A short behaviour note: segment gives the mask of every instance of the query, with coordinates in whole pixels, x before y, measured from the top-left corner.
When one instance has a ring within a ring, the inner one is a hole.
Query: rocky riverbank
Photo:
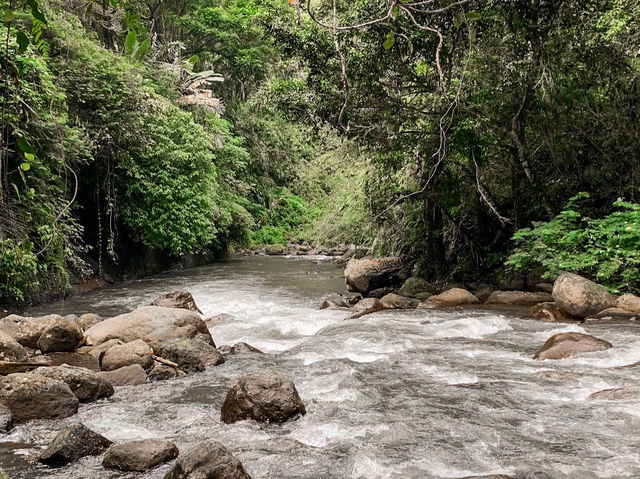
[[[198,372],[225,363],[225,355],[241,353],[262,354],[259,350],[245,343],[217,348],[207,326],[221,319],[216,317],[203,320],[191,293],[174,291],[159,298],[150,305],[115,317],[104,319],[94,314],[60,316],[30,317],[9,315],[0,322],[0,430],[7,431],[12,425],[39,419],[55,419],[73,416],[78,410],[79,404],[109,398],[118,387],[139,385],[149,381],[162,381]],[[179,454],[176,445],[166,441],[149,440],[115,444],[79,423],[73,423],[60,431],[43,452],[32,458],[52,467],[70,463],[88,455],[104,454],[103,467],[121,471],[145,471],[177,458]],[[230,390],[221,410],[221,421],[229,423],[245,419],[268,423],[281,423],[305,414],[305,408],[292,382],[276,372],[264,370],[241,377]],[[250,478],[241,463],[218,441],[208,441],[180,456],[165,476],[169,479],[208,477],[227,479]],[[64,354],[64,363],[60,365],[60,354]]]

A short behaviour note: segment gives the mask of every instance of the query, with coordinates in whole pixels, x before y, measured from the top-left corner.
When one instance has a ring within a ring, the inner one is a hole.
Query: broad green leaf
[[[31,153],[26,153],[25,151],[24,155],[25,159],[30,162],[35,160],[35,155]]]
[[[150,49],[151,43],[149,39],[145,39],[142,43],[138,45],[135,51],[135,56],[138,60],[142,58],[148,51]]]
[[[19,31],[16,36],[16,39],[19,49],[20,52],[23,53],[27,50],[28,47],[30,42],[28,37],[27,36],[23,31]]]
[[[29,170],[31,166],[30,163],[26,162],[23,162],[20,166],[20,167],[23,171],[27,171]]]
[[[27,141],[24,137],[18,137],[17,142],[19,149],[25,153],[29,153],[33,155],[35,155],[36,151]]]
[[[137,35],[135,31],[130,31],[127,36],[125,42],[125,49],[124,51],[125,55],[130,55],[133,53],[137,40]]]
[[[41,22],[42,24],[47,25],[48,23],[46,18],[39,8],[39,4],[37,0],[27,0],[27,3],[30,5],[33,18]]]
[[[480,20],[482,17],[482,15],[480,13],[473,11],[469,12],[467,12],[466,16],[467,20],[474,21]]]
[[[187,60],[187,64],[188,63],[193,67],[198,62],[199,58],[198,54],[194,55]]]

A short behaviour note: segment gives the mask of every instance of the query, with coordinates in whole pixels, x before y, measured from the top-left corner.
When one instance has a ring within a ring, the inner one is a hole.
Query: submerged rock
[[[634,392],[628,388],[622,387],[620,388],[613,388],[600,391],[593,393],[588,396],[587,400],[605,400],[609,401],[618,400],[625,400],[633,398]]]
[[[578,275],[571,273],[564,273],[555,281],[552,295],[557,306],[566,313],[571,316],[582,318],[592,315],[615,305],[615,298],[603,287]]]
[[[137,364],[132,364],[134,365],[127,366],[111,371],[106,371],[98,372],[97,374],[108,381],[113,387],[122,386],[139,385],[145,383],[147,379],[147,374],[141,365]]]
[[[615,307],[611,307],[613,308],[608,308],[590,317],[586,318],[586,321],[607,321],[614,320],[631,321],[636,320],[637,314],[627,310],[621,308]]]
[[[35,370],[33,374],[39,374],[48,378],[58,380],[65,382],[80,401],[92,401],[112,396],[114,392],[112,385],[104,378],[97,373],[81,367],[70,366],[65,364],[61,366],[47,367],[41,367]]]
[[[147,343],[141,340],[136,340],[120,345],[115,345],[108,349],[103,355],[101,361],[101,368],[105,371],[112,371],[127,366],[138,364],[145,369],[151,368],[153,361],[153,357],[154,351]]]
[[[28,354],[21,344],[19,343],[13,338],[0,330],[0,360],[5,361],[15,362],[28,361]]]
[[[200,336],[212,345],[214,344],[206,325],[197,313],[183,309],[175,308],[167,308],[155,306],[147,306],[139,308],[132,312],[120,315],[100,322],[85,332],[85,342],[89,345],[97,345],[112,339],[118,339],[126,343],[140,339],[148,343],[169,339],[190,339]]]
[[[174,367],[164,364],[159,363],[155,363],[149,372],[147,376],[150,381],[159,381],[172,379],[178,377],[183,376],[186,374],[178,368]]]
[[[551,359],[562,359],[577,356],[583,353],[602,351],[613,347],[609,342],[586,334],[574,332],[561,333],[551,336],[535,354],[533,358],[538,360]]]
[[[561,311],[554,302],[545,302],[537,304],[532,307],[531,312],[532,317],[541,321],[548,322],[560,322],[571,321],[571,318],[567,317],[564,312]]]
[[[385,309],[383,303],[379,299],[375,298],[365,298],[352,307],[350,310],[354,312],[349,316],[349,319],[355,319],[365,315],[384,310]]]
[[[386,309],[415,309],[420,304],[419,300],[410,298],[396,294],[392,293],[384,296],[381,300],[382,305]]]
[[[170,461],[178,457],[179,451],[175,444],[168,441],[160,440],[142,440],[112,445],[106,452],[102,463],[105,468],[123,471],[144,471],[154,468],[159,465]]]
[[[66,418],[77,412],[79,401],[65,382],[48,378],[38,374],[15,373],[0,378],[0,403],[5,405],[11,410],[12,418],[15,423],[36,419]]]
[[[153,301],[152,306],[156,306],[170,308],[184,309],[202,314],[202,312],[198,307],[193,297],[189,292],[183,291],[171,291]]]
[[[169,470],[164,477],[164,479],[251,479],[249,475],[239,460],[232,455],[223,444],[215,440],[207,440],[181,456]]]
[[[40,337],[38,341],[38,348],[45,354],[55,352],[70,352],[75,350],[81,344],[83,337],[83,332],[76,322],[66,319],[62,319],[45,330]]]
[[[431,297],[420,305],[421,308],[445,307],[453,307],[474,304],[478,304],[479,302],[478,298],[467,290],[460,288],[452,288],[437,295]]]
[[[365,294],[377,288],[386,287],[398,284],[402,281],[404,274],[404,266],[400,258],[394,257],[389,257],[385,258],[363,259],[352,259],[348,262],[344,273],[346,285],[348,290]]]
[[[246,354],[250,353],[259,354],[265,354],[260,350],[250,345],[245,342],[239,342],[231,347],[229,353],[232,354]]]
[[[80,423],[73,423],[63,428],[55,437],[45,450],[38,456],[38,461],[51,466],[61,466],[76,461],[82,457],[101,454],[113,443],[111,441]]]
[[[491,293],[491,295],[487,298],[486,303],[493,305],[524,306],[531,306],[540,303],[553,301],[551,294],[544,292],[505,291],[498,290]]]
[[[212,327],[217,326],[223,324],[227,324],[235,321],[238,319],[234,316],[229,314],[221,313],[210,317],[204,320],[205,326]]]
[[[242,376],[228,393],[223,404],[221,412],[221,420],[227,424],[246,419],[250,419],[266,423],[282,423],[297,416],[306,414],[306,409],[292,381],[273,371],[263,370]]]
[[[338,299],[328,299],[324,300],[319,309],[323,310],[326,309],[345,309],[350,307],[342,297]]]

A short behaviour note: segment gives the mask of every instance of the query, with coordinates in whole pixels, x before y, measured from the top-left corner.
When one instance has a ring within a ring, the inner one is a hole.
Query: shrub
[[[592,219],[582,215],[578,206],[579,201],[590,196],[586,193],[582,193],[570,199],[564,210],[551,221],[534,223],[532,228],[520,229],[513,237],[519,245],[505,264],[517,270],[527,270],[541,265],[545,269],[544,278],[552,279],[563,272],[573,272],[590,278],[606,286],[610,291],[615,293],[625,290],[637,290],[640,286],[640,205],[618,199],[614,204],[617,211],[598,219]]]

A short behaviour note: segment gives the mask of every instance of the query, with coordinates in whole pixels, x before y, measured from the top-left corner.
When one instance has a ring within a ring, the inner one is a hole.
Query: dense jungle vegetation
[[[66,292],[70,279],[141,269],[139,261],[201,254],[218,257],[240,247],[297,241],[326,245],[354,243],[370,246],[377,254],[401,254],[427,279],[500,281],[510,270],[537,271],[550,277],[568,269],[596,279],[616,291],[640,288],[640,212],[637,179],[640,174],[640,4],[629,0],[0,0],[1,17],[0,282],[0,304]]]

